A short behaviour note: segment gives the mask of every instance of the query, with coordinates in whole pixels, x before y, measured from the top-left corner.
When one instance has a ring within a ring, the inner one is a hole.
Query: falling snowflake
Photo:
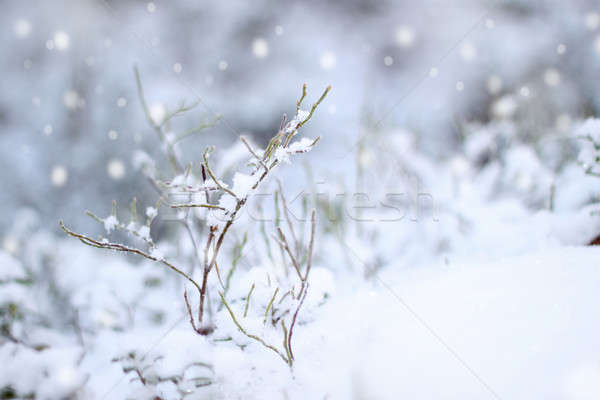
[[[415,38],[415,33],[413,28],[408,26],[401,26],[396,29],[395,37],[397,44],[401,47],[406,48],[410,47],[414,44]]]
[[[320,65],[322,69],[326,70],[330,70],[336,67],[336,57],[332,52],[328,51],[326,51],[321,55],[320,60]]]
[[[15,22],[14,27],[14,31],[17,37],[21,38],[25,38],[29,36],[32,30],[32,26],[30,22],[28,20],[24,19],[20,19]]]
[[[115,180],[119,180],[123,178],[125,175],[125,167],[124,163],[120,160],[116,159],[112,159],[108,162],[107,167],[107,171],[110,177]]]
[[[158,125],[162,124],[163,121],[166,116],[166,109],[164,105],[159,103],[158,103],[151,105],[149,112],[150,112],[150,116],[154,124]]]
[[[74,109],[83,107],[84,102],[83,100],[78,93],[74,90],[68,90],[63,96],[63,102],[66,108],[73,110]]]
[[[544,73],[544,81],[548,86],[553,87],[557,86],[560,83],[561,79],[560,73],[555,69],[553,68],[548,68]]]
[[[66,32],[62,31],[57,31],[54,35],[53,40],[55,48],[60,51],[66,51],[70,46],[70,38],[68,34]]]
[[[496,75],[493,75],[488,78],[487,83],[487,88],[490,94],[494,95],[498,94],[501,90],[503,85],[503,83],[500,77]]]
[[[63,166],[61,165],[56,165],[58,166],[54,166],[51,172],[51,182],[54,186],[59,187],[61,187],[65,185],[68,179],[68,173],[67,169]]]
[[[263,38],[260,38],[260,37],[255,39],[252,43],[252,51],[255,57],[258,58],[264,58],[268,55],[269,51],[269,46],[267,41]]]

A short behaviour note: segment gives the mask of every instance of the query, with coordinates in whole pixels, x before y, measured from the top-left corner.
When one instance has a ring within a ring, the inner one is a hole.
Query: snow
[[[314,139],[304,138],[290,144],[287,149],[289,153],[302,153],[310,151],[314,142]]]
[[[576,131],[576,135],[580,138],[581,143],[581,147],[578,158],[584,169],[592,173],[600,173],[600,167],[598,163],[600,159],[600,119],[590,118],[585,121]]]
[[[404,156],[399,160],[373,148],[366,168],[384,170],[387,162],[418,178],[420,186],[408,188],[411,195],[432,188],[434,204],[406,210],[405,218],[391,218],[395,208],[382,208],[377,223],[342,219],[345,233],[332,235],[326,231],[333,223],[320,214],[306,299],[297,317],[292,344],[296,362],[291,370],[275,352],[240,332],[214,293],[225,290],[214,273],[208,280],[216,329],[211,337],[198,336],[191,328],[182,300],[182,278],[160,264],[141,259],[137,262],[79,244],[71,239],[25,233],[36,229],[36,218],[21,212],[13,234],[28,257],[33,285],[41,289],[50,279],[65,302],[48,301],[44,289],[32,297],[29,287],[12,279],[26,276],[19,260],[0,252],[4,276],[0,281],[0,304],[13,304],[22,315],[54,315],[55,321],[42,328],[30,316],[9,326],[15,336],[27,329],[26,342],[50,346],[40,353],[22,344],[0,343],[0,357],[19,367],[1,378],[0,383],[43,397],[58,393],[65,398],[76,392],[122,397],[159,396],[176,399],[179,390],[189,390],[199,397],[264,399],[283,395],[290,399],[311,398],[493,398],[492,391],[502,398],[532,398],[587,399],[597,395],[598,360],[590,349],[597,348],[599,323],[591,317],[600,298],[599,248],[585,246],[600,230],[600,220],[589,214],[597,208],[594,197],[600,190],[600,179],[587,175],[573,160],[553,174],[533,148],[517,142],[505,149],[502,137],[514,137],[509,125],[474,126],[460,153],[437,165],[416,150],[416,137],[408,131],[396,130],[384,141],[387,151]],[[278,290],[272,313],[289,327],[300,301],[285,292],[298,292],[300,283],[287,257],[282,257],[273,240],[269,259],[258,224],[235,220],[232,236],[247,233],[248,240],[225,296],[243,328],[281,350],[283,341],[281,326],[263,318],[272,296]],[[149,255],[162,261],[168,251],[170,262],[186,271],[194,249],[185,237],[168,242],[149,248]],[[249,195],[256,178],[243,172],[233,172],[231,188],[240,199]],[[226,278],[232,265],[234,239],[226,244],[219,265],[222,280]],[[283,150],[286,156],[312,149],[313,140],[304,137]],[[71,316],[76,309],[84,345],[71,325],[60,325],[61,315]],[[207,217],[221,229],[230,216],[221,210],[210,210]],[[130,223],[127,228],[150,241],[150,227]],[[223,193],[217,203],[231,211],[237,203],[231,195]],[[198,294],[193,285],[186,286],[193,313],[197,312]],[[309,224],[298,222],[297,236],[306,247]],[[550,183],[556,184],[553,213],[546,208]],[[110,216],[103,221],[109,234],[120,225],[116,217]],[[142,385],[129,368],[142,370],[147,385]],[[158,210],[146,206],[145,215],[154,219]],[[274,233],[272,221],[266,220],[265,232]],[[194,377],[211,385],[196,388]],[[200,281],[201,269],[189,272]],[[245,318],[248,293],[254,287]],[[175,383],[165,377],[178,377]]]
[[[19,261],[5,251],[0,250],[0,282],[19,279],[25,279],[25,274],[23,269]]]
[[[157,247],[153,247],[150,253],[150,256],[155,258],[159,260],[164,260],[165,256],[163,251]]]
[[[303,138],[298,141],[293,142],[287,147],[278,147],[274,154],[275,158],[280,162],[290,164],[290,155],[294,154],[303,153],[309,152],[312,148],[315,139]]]
[[[155,167],[155,163],[153,159],[145,152],[141,150],[137,150],[133,152],[132,163],[135,169],[143,171],[147,175],[154,176]]]
[[[144,225],[140,227],[137,232],[140,237],[141,238],[148,241],[151,240],[150,235],[150,229],[148,226]]]
[[[156,217],[158,213],[157,209],[153,207],[147,207],[146,210],[146,214],[149,219],[152,219]]]
[[[252,188],[256,182],[256,178],[252,176],[242,173],[236,172],[233,178],[233,185],[231,190],[235,193],[238,198],[243,198],[247,197],[250,192],[251,192]]]
[[[306,120],[310,113],[309,112],[305,110],[299,109],[296,114],[294,118],[290,121],[288,123],[286,126],[285,132],[288,133],[294,132],[297,128],[298,125],[302,122]]]
[[[152,120],[155,125],[160,125],[163,121],[167,115],[167,111],[164,105],[159,103],[154,103],[156,104],[151,105],[149,110],[150,116]]]
[[[103,220],[104,228],[105,229],[107,234],[110,234],[113,230],[119,226],[119,222],[115,215],[111,215],[107,217]]]
[[[347,362],[348,374],[354,375],[358,391],[381,399],[402,397],[435,398],[493,398],[489,392],[444,345],[447,345],[502,398],[549,398],[566,390],[573,373],[583,365],[598,362],[586,349],[598,346],[598,339],[593,335],[599,324],[589,321],[590,304],[597,296],[593,290],[600,280],[600,270],[593,264],[600,254],[597,249],[564,248],[552,251],[533,252],[523,256],[503,258],[489,263],[462,263],[448,267],[432,266],[403,278],[395,273],[385,274],[379,279],[401,298],[402,302],[378,282],[381,291],[372,296],[362,292],[356,293],[351,315],[347,311],[347,304],[336,302],[335,317],[327,321],[321,332],[328,332],[324,340],[314,342],[313,346],[327,346],[337,342],[340,353],[345,348],[360,349],[360,355],[334,360],[321,359],[320,370],[324,375]],[[443,340],[444,344],[406,308],[403,301]],[[592,375],[579,384],[580,390],[596,385]],[[303,344],[307,345],[318,337],[318,332],[304,339]],[[383,323],[386,329],[376,329]],[[341,390],[330,386],[332,392]]]
[[[289,152],[286,148],[282,147],[278,147],[274,153],[275,159],[281,162],[288,164],[290,164],[290,161]]]

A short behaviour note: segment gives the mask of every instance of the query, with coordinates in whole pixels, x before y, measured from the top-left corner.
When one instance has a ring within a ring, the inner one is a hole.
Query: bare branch
[[[267,307],[265,312],[263,324],[266,324],[267,319],[269,311],[270,310],[275,299],[278,293],[279,289],[279,287],[277,287]]]
[[[310,238],[308,254],[307,259],[307,264],[305,273],[304,278],[305,282],[308,278],[309,273],[311,268],[314,244],[315,233],[316,221],[316,211],[317,210],[313,209],[311,215],[311,234]]]
[[[254,151],[244,136],[240,136],[240,139],[245,146],[252,155],[259,163],[262,166],[266,172],[268,172],[268,168],[261,157]]]
[[[307,85],[305,82],[302,87],[302,93],[300,98],[297,102],[297,111],[299,111],[302,103],[307,94]]]
[[[59,223],[60,227],[68,234],[78,239],[84,243],[93,247],[137,254],[155,262],[160,262],[182,276],[194,285],[201,294],[201,288],[193,279],[184,272],[166,260],[155,257],[139,249],[130,247],[116,243],[96,241],[88,236],[72,231],[65,226],[61,220]]]
[[[277,183],[279,190],[279,194],[281,197],[284,217],[288,226],[294,246],[294,249],[296,253],[296,257],[298,257],[300,252],[300,244],[297,238],[291,221],[290,214],[287,204],[287,201],[283,193],[282,187],[281,183],[279,179],[277,179]]]
[[[216,177],[210,167],[208,160],[208,154],[212,151],[210,147],[208,147],[203,154],[203,156],[204,164],[209,175],[214,182],[217,187],[223,191],[224,191],[234,197],[235,199],[239,201],[239,200],[234,192],[227,188],[223,186],[219,180]]]
[[[277,241],[287,253],[290,258],[295,269],[301,281],[303,281],[303,277],[301,273],[299,265],[289,246],[288,242],[280,227],[277,228],[281,241]]]
[[[223,207],[217,205],[209,204],[205,204],[191,203],[189,204],[171,204],[170,207],[173,208],[202,208],[217,209],[225,211],[227,211],[227,209]]]
[[[307,281],[306,285],[303,296],[302,296],[294,314],[291,325],[290,326],[288,342],[288,346],[289,350],[290,358],[293,362],[294,358],[292,350],[291,341],[293,333],[293,331],[297,318],[300,309],[303,304],[307,294],[309,284]]]
[[[245,318],[247,315],[248,310],[251,297],[253,292],[255,288],[255,283],[253,283],[251,288],[247,296],[245,308],[243,316]]]

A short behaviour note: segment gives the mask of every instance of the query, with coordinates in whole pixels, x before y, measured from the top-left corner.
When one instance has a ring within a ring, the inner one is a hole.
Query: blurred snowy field
[[[1,41],[3,82],[0,98],[0,178],[2,182],[0,220],[0,398],[47,399],[595,399],[600,398],[600,291],[600,250],[591,244],[600,240],[600,6],[593,1],[464,0],[451,5],[440,1],[226,1],[222,2],[166,1],[53,0],[3,3]],[[204,307],[191,281],[203,283],[203,264],[213,256]],[[89,247],[93,245],[147,249],[144,257]],[[193,202],[209,203],[193,209],[170,208],[169,201]],[[145,116],[133,68],[138,67],[147,107]],[[199,320],[198,308],[208,313],[197,334],[188,320]],[[332,88],[312,116],[310,108],[329,84]],[[183,279],[162,261],[180,266],[191,279]],[[304,82],[309,90],[303,104],[295,108]],[[311,241],[310,210],[315,208],[315,241]],[[80,241],[64,233],[68,229],[87,235]],[[221,250],[215,238],[227,233]],[[207,145],[216,150],[203,159]],[[192,306],[187,311],[184,290]]]

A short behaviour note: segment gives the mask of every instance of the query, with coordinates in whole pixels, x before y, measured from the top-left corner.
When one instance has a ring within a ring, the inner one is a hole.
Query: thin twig
[[[193,315],[189,301],[187,294],[187,292],[184,287],[184,298],[186,306],[190,319],[190,323],[192,327],[197,333],[202,334],[200,329],[198,329],[195,323]]]
[[[268,172],[268,168],[264,161],[263,160],[252,148],[244,136],[240,136],[240,139],[242,142],[246,147],[251,154],[264,169],[267,173]]]
[[[283,337],[283,346],[286,352],[290,364],[290,366],[293,361],[292,355],[291,354],[289,350],[289,333],[286,326],[285,327],[285,322],[283,318],[280,321],[284,336]]]
[[[307,94],[307,85],[305,82],[302,87],[302,93],[300,98],[297,102],[297,112],[299,111],[302,103]]]
[[[301,281],[305,280],[304,279],[300,270],[300,269],[299,265],[295,257],[290,248],[287,240],[280,227],[278,227],[277,230],[279,234],[279,236],[281,240],[279,241],[278,239],[278,242],[282,248],[286,251],[288,255],[291,260],[294,267]]]
[[[239,200],[235,193],[231,190],[223,186],[221,182],[217,179],[210,167],[208,160],[208,155],[211,151],[210,147],[205,150],[203,154],[203,156],[204,164],[209,175],[216,185],[220,190],[224,191],[232,196],[237,200]]]
[[[225,211],[227,211],[227,209],[223,207],[216,205],[211,204],[195,203],[191,203],[189,204],[171,204],[170,207],[173,208],[202,208],[217,209]]]
[[[267,307],[265,312],[263,324],[266,324],[267,319],[269,311],[270,310],[275,299],[278,293],[279,289],[279,287],[277,287]]]
[[[160,259],[144,252],[145,251],[135,248],[131,248],[122,244],[107,242],[103,242],[95,240],[85,235],[72,231],[65,226],[62,221],[59,221],[60,227],[68,234],[78,239],[84,243],[93,247],[106,249],[137,254],[153,261],[162,263],[174,271],[182,276],[194,285],[201,294],[201,288],[194,279],[178,268],[164,259]]]
[[[300,249],[300,244],[297,238],[291,221],[290,214],[287,204],[287,201],[283,193],[281,182],[277,178],[277,183],[279,190],[278,192],[281,197],[284,217],[288,226],[294,246],[294,249],[296,253],[296,257],[299,257]]]
[[[315,233],[316,221],[316,211],[317,210],[313,209],[311,215],[311,234],[310,238],[308,254],[307,259],[307,264],[305,273],[304,278],[305,282],[308,278],[309,273],[311,268],[314,244]]]
[[[245,308],[244,312],[243,317],[246,318],[248,310],[251,297],[253,292],[255,288],[255,283],[253,283],[251,288],[247,296]]]
[[[290,356],[290,358],[293,362],[294,358],[292,350],[291,341],[293,333],[293,331],[297,318],[300,309],[303,304],[307,294],[309,285],[307,281],[306,285],[303,296],[302,296],[294,314],[291,325],[290,325],[288,341],[288,345]]]

